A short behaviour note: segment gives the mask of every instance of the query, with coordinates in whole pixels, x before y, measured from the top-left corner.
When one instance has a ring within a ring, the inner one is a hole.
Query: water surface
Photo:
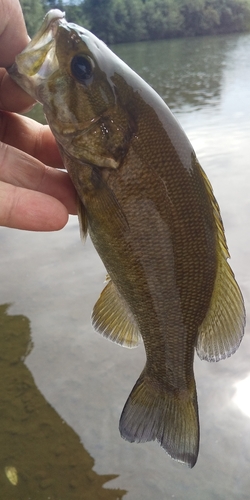
[[[0,426],[2,430],[0,458],[0,487],[6,500],[69,499],[123,498],[134,500],[201,500],[249,499],[250,483],[250,344],[248,327],[241,348],[232,358],[215,364],[195,359],[195,368],[201,421],[201,445],[197,464],[192,471],[171,460],[156,443],[130,444],[121,439],[118,430],[118,420],[125,401],[144,364],[145,358],[143,345],[134,350],[124,349],[107,341],[93,331],[90,321],[91,310],[103,286],[105,271],[90,241],[83,246],[80,240],[77,218],[71,217],[69,224],[59,233],[34,233],[0,228],[1,254],[0,272],[1,280],[0,298],[1,310],[1,363],[2,377]],[[250,34],[197,38],[115,46],[114,50],[159,92],[175,113],[190,139],[211,182],[220,205],[231,255],[231,264],[244,294],[247,311],[250,303],[250,240],[249,233],[250,195]],[[6,475],[12,466],[17,470],[19,481],[15,486]],[[54,436],[51,445],[41,437],[46,430]],[[67,485],[62,494],[59,485],[63,476]]]

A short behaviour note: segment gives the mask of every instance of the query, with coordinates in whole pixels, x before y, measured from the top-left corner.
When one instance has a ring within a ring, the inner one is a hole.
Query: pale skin
[[[25,48],[29,40],[25,26],[21,8],[18,0],[0,0],[0,225],[19,229],[39,231],[48,231],[59,230],[67,224],[69,214],[76,214],[76,192],[67,173],[57,169],[63,167],[59,152],[49,127],[17,114],[26,110],[34,104],[33,100],[12,81],[5,69],[13,63],[16,55]]]

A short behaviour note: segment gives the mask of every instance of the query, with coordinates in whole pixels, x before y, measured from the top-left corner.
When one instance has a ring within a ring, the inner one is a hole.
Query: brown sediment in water
[[[35,500],[118,500],[123,498],[126,490],[103,488],[103,484],[117,477],[117,475],[100,475],[93,471],[94,460],[83,446],[78,436],[73,430],[55,411],[37,388],[31,373],[24,363],[25,358],[32,349],[30,325],[28,318],[21,315],[10,316],[7,312],[9,304],[0,305],[0,460],[0,486],[1,498],[8,500],[22,500],[26,499]]]

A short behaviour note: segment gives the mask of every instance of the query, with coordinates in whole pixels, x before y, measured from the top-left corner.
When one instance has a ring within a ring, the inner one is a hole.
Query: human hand
[[[67,173],[52,167],[63,168],[61,158],[54,138],[48,126],[42,125],[28,118],[18,115],[13,111],[20,112],[26,110],[34,103],[31,97],[15,84],[4,69],[14,63],[15,55],[24,49],[29,40],[26,30],[20,5],[18,0],[0,0],[0,111],[0,163],[0,225],[21,229],[41,231],[49,231],[61,229],[67,222],[69,213],[76,214],[76,192]],[[5,48],[4,52],[1,47]]]

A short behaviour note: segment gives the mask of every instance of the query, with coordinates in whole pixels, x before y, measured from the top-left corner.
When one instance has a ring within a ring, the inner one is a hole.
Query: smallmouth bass
[[[18,55],[9,72],[16,82],[42,104],[49,124],[58,144],[63,160],[79,196],[79,217],[83,235],[89,234],[108,272],[108,282],[94,307],[92,318],[95,329],[109,339],[124,346],[135,347],[142,337],[147,357],[145,368],[136,383],[124,407],[119,424],[121,435],[130,442],[141,442],[157,440],[171,457],[192,467],[196,464],[199,446],[199,424],[197,399],[193,367],[195,349],[202,360],[217,361],[233,354],[240,344],[244,332],[245,314],[242,296],[227,260],[229,256],[219,208],[210,185],[185,134],[166,105],[156,92],[89,31],[65,20],[63,13],[53,9],[47,15],[40,30],[22,53]]]

